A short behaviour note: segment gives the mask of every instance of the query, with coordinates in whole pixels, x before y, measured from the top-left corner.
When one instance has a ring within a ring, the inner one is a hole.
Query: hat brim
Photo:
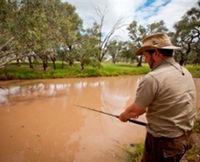
[[[138,55],[143,55],[143,53],[145,50],[158,49],[166,49],[179,50],[182,48],[180,47],[171,45],[171,46],[158,47],[154,46],[144,46],[138,49],[135,54]]]

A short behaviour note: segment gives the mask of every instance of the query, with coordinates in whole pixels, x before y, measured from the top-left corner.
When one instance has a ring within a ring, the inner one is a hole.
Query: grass
[[[49,63],[46,71],[43,71],[41,63],[38,63],[34,64],[34,69],[30,69],[28,63],[20,63],[20,67],[19,65],[18,67],[16,63],[12,63],[3,68],[0,69],[0,80],[4,80],[25,79],[41,79],[62,78],[83,77],[88,77],[107,76],[130,75],[142,75],[148,73],[150,70],[147,64],[143,64],[143,66],[141,67],[136,67],[136,64],[120,63],[113,64],[111,63],[103,63],[101,64],[101,68],[96,68],[91,66],[87,66],[82,72],[80,67],[80,63],[76,63],[71,67],[70,67],[65,63],[63,69],[61,62],[57,62],[56,65],[56,69],[53,69],[53,67],[52,63]],[[187,65],[186,68],[192,73],[193,77],[197,77],[200,78],[200,66],[196,65]]]
[[[193,77],[197,78],[200,78],[200,66],[198,65],[187,65],[186,68],[190,71],[193,76]]]
[[[62,78],[83,77],[87,77],[108,76],[129,75],[136,75],[145,74],[149,72],[149,69],[147,65],[145,65],[142,67],[136,67],[135,65],[123,63],[118,64],[104,63],[101,64],[101,68],[97,68],[89,66],[88,66],[82,71],[80,70],[80,66],[77,62],[74,66],[70,67],[65,64],[65,66],[62,70],[61,65],[61,63],[56,63],[56,69],[52,69],[52,64],[49,64],[49,65],[46,71],[43,71],[42,66],[41,64],[37,64],[37,66],[33,68],[35,69],[31,69],[27,66],[29,65],[25,63],[20,64],[20,68],[14,63],[9,65],[4,68],[0,69],[0,80],[4,80],[25,79],[43,79],[58,78]]]
[[[140,143],[136,144],[132,144],[123,146],[122,148],[127,154],[127,156],[126,156],[124,161],[127,162],[140,162],[142,159],[144,147],[144,144],[143,143]]]
[[[199,162],[200,158],[199,159],[200,153],[200,148],[194,147],[192,147],[189,151],[188,149],[186,160],[187,158],[188,162]]]
[[[200,135],[200,118],[195,122],[193,130],[194,133],[199,133]]]

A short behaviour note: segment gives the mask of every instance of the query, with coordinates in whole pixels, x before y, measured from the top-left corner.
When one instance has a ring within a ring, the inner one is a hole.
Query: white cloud
[[[150,17],[146,20],[146,24],[149,24],[157,21],[164,20],[165,23],[167,27],[171,30],[173,30],[173,26],[175,22],[179,21],[184,14],[192,7],[194,7],[197,2],[198,1],[184,0],[172,0],[170,3],[165,6],[160,7],[156,14]]]
[[[131,21],[135,20],[142,25],[146,25],[158,21],[163,20],[168,28],[172,31],[174,23],[180,20],[180,19],[185,13],[188,10],[196,4],[198,0],[161,0],[157,0],[148,6],[145,7],[144,4],[147,0],[62,0],[66,1],[75,6],[79,15],[82,19],[84,23],[84,27],[87,28],[91,27],[94,19],[98,20],[97,13],[95,12],[95,8],[99,8],[102,12],[107,6],[107,11],[105,16],[104,31],[106,33],[111,30],[113,26],[119,18],[123,18],[123,23],[128,25]],[[121,30],[116,33],[121,39],[128,39],[128,33],[125,26]],[[161,6],[166,3],[168,5]]]

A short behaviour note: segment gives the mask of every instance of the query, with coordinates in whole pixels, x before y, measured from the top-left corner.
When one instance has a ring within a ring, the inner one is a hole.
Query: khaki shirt
[[[190,73],[186,69],[182,67],[172,58],[168,58],[163,60],[161,64],[156,67],[149,73],[143,77],[139,83],[137,90],[136,96],[135,103],[143,107],[147,108],[146,118],[149,124],[147,127],[147,131],[151,134],[156,137],[167,137],[171,138],[180,136],[186,131],[191,130],[193,126],[196,113],[196,91],[193,79]]]

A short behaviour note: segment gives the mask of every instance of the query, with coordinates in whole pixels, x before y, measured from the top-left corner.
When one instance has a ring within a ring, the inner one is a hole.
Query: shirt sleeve
[[[152,75],[148,74],[144,76],[139,82],[136,93],[135,103],[139,105],[144,108],[147,108],[153,101],[156,96],[156,94],[158,90],[158,82]]]

